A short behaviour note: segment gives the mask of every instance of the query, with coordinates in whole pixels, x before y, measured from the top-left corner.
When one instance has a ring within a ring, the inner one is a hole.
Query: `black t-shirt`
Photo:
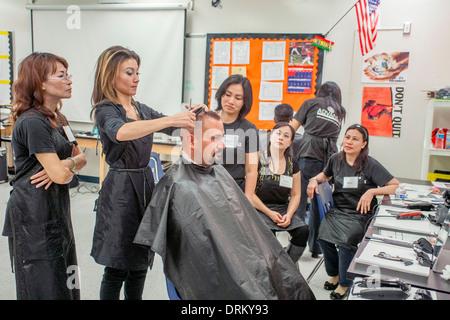
[[[15,161],[14,161],[17,175],[22,170],[35,163],[36,160],[35,153],[57,153],[52,136],[52,131],[55,130],[51,126],[48,119],[43,115],[38,112],[30,111],[21,115],[17,120],[14,125],[12,136],[12,143],[14,150]]]
[[[255,125],[244,118],[240,118],[231,123],[223,123],[225,132],[224,139],[225,148],[222,154],[222,164],[234,179],[245,179],[245,157],[247,153],[251,153],[259,151],[259,139],[258,130]]]
[[[386,185],[390,180],[394,178],[387,169],[382,166],[378,161],[370,157],[366,160],[366,164],[361,172],[356,172],[355,168],[351,166],[345,161],[341,165],[340,153],[333,154],[323,172],[328,177],[333,177],[334,188],[333,197],[335,207],[347,213],[361,213],[356,211],[358,203],[361,197],[368,189]],[[376,197],[374,197],[371,204],[371,211],[377,203]]]
[[[338,118],[333,107],[329,104],[329,100],[327,98],[317,97],[319,98],[307,99],[293,117],[304,127],[305,131],[303,138],[300,144],[300,149],[299,151],[300,157],[308,157],[322,160],[326,158],[326,152],[324,148],[324,138],[329,138],[333,152],[337,152],[336,142],[340,132],[341,127],[341,123]]]
[[[116,136],[118,130],[125,124],[129,122],[133,122],[136,120],[126,117],[126,111],[122,106],[109,101],[105,101],[98,104],[95,110],[95,115],[100,137],[102,143],[103,151],[106,155],[105,160],[110,165],[119,159],[120,159],[127,147],[132,142],[126,141],[117,141]],[[166,116],[143,104],[137,103],[136,107],[139,113],[139,118],[142,120],[158,119]],[[159,131],[170,135],[178,128],[170,127]],[[147,146],[151,149],[152,145]]]

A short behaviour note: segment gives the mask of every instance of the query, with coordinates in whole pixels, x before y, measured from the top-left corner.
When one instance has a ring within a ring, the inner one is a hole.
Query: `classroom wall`
[[[450,21],[446,15],[450,10],[450,2],[446,0],[382,0],[380,27],[376,49],[410,51],[410,59],[403,111],[402,134],[400,138],[370,137],[370,154],[381,162],[397,177],[419,178],[422,158],[424,134],[424,124],[426,105],[426,91],[440,88],[449,84],[450,65],[447,61],[447,41],[450,30]],[[212,7],[210,0],[195,0],[193,10],[188,10],[186,28],[187,33],[184,96],[184,101],[203,102],[206,42],[205,33],[325,33],[355,4],[355,0],[222,0],[222,9]],[[355,10],[353,8],[326,37],[335,42],[333,51],[325,53],[323,75],[323,81],[335,81],[341,86],[343,98],[343,104],[347,111],[347,119],[344,127],[356,122],[360,122],[362,97],[361,69],[363,58],[360,53],[355,33],[357,26]],[[15,30],[15,61],[19,61],[31,52],[30,35],[30,13],[25,8],[26,1],[8,0],[0,0],[0,30]],[[84,172],[88,175],[96,175],[98,162],[95,155],[88,154],[90,165]],[[73,4],[74,1],[50,0],[36,0],[34,4]],[[133,0],[129,3],[148,3],[179,2],[184,0]],[[405,36],[401,30],[404,21],[412,22],[411,33]],[[439,165],[450,171],[450,162],[447,157]],[[94,0],[76,1],[77,4],[97,4]],[[73,124],[83,130],[82,124]]]
[[[447,15],[450,10],[450,2],[443,0],[424,1],[420,0],[381,0],[381,8],[380,29],[375,50],[399,51],[410,51],[408,78],[405,89],[401,138],[393,138],[370,136],[370,154],[388,168],[391,173],[397,177],[420,178],[423,148],[427,99],[425,91],[437,89],[449,85],[450,65],[447,61],[447,41],[450,31],[450,22]],[[233,0],[224,0],[222,9],[214,8],[207,1],[195,2],[194,11],[188,14],[187,32],[195,34],[228,32],[295,33],[327,33],[336,22],[355,4],[357,0],[314,0],[292,1],[249,0],[245,1]],[[362,86],[376,86],[361,83],[362,58],[358,43],[356,14],[353,8],[326,37],[335,42],[333,50],[325,53],[323,75],[323,81],[336,81],[342,89],[343,104],[347,111],[347,119],[343,128],[361,121],[362,96]],[[203,41],[198,36],[187,41],[191,46],[188,56],[193,54],[203,61],[206,48],[201,46]],[[204,74],[196,69],[195,72],[186,72],[185,78],[190,88],[202,87],[205,81],[199,76]],[[439,169],[450,170],[449,157],[435,159]],[[411,33],[404,36],[402,31],[403,22],[411,22]],[[194,43],[199,45],[199,51],[195,51]],[[338,142],[342,141],[343,131]]]

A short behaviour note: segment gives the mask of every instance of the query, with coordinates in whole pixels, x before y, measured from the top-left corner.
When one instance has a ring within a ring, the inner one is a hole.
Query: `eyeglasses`
[[[59,80],[63,82],[63,83],[67,83],[72,77],[72,75],[70,74],[65,74],[67,75],[57,77],[55,78],[49,78],[46,80]]]

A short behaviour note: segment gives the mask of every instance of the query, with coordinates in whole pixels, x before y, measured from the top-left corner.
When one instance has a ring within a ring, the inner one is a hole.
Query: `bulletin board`
[[[274,127],[273,114],[274,107],[281,103],[290,104],[296,112],[305,100],[315,97],[316,90],[320,85],[322,80],[323,58],[323,50],[312,45],[314,36],[324,36],[320,34],[208,34],[206,49],[205,102],[213,111],[218,106],[214,96],[221,83],[230,75],[238,73],[247,77],[252,85],[253,101],[252,108],[246,119],[253,123],[260,129],[270,129]]]
[[[12,98],[11,94],[11,90],[13,79],[13,54],[12,37],[12,33],[8,31],[0,31],[0,105],[10,105]]]

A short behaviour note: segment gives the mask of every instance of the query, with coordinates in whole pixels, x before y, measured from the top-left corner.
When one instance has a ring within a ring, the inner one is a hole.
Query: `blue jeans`
[[[324,163],[323,161],[311,158],[299,158],[299,165],[301,173],[301,200],[297,211],[300,217],[304,219],[306,214],[306,210],[308,198],[308,196],[306,192],[309,181],[309,179],[315,176],[323,171],[324,167]],[[312,254],[320,254],[321,252],[320,248],[317,242],[318,232],[320,224],[320,216],[317,204],[317,200],[315,196],[311,201],[309,221],[309,236],[308,241],[309,249]]]
[[[354,256],[356,252],[347,249],[329,242],[322,240],[318,240],[320,246],[322,250],[324,258],[326,273],[331,277],[339,276],[339,284],[344,287],[351,287],[354,281],[347,279],[347,271]]]

